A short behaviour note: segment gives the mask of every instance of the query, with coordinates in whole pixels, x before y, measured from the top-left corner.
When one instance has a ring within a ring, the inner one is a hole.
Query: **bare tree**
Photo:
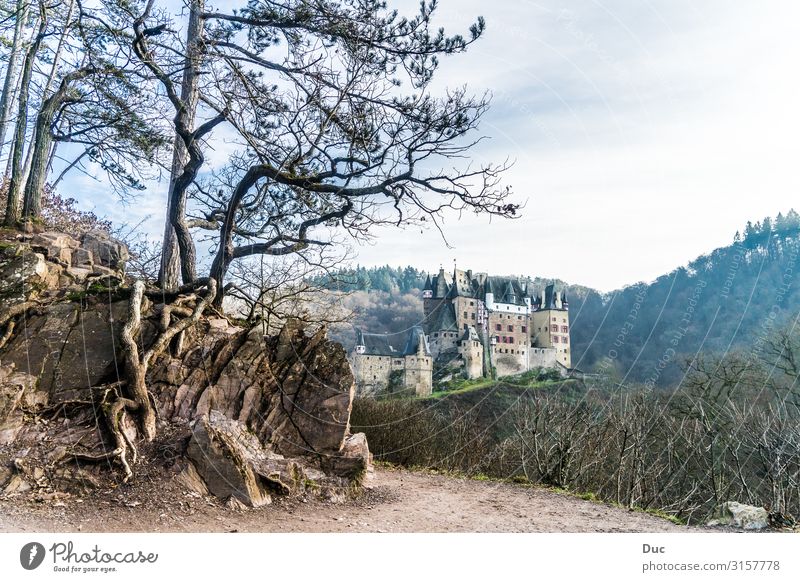
[[[290,317],[300,321],[309,329],[332,326],[351,320],[354,313],[345,305],[346,294],[332,292],[322,287],[318,282],[325,273],[336,277],[335,270],[346,260],[346,256],[332,255],[326,247],[313,253],[291,255],[268,260],[266,256],[256,257],[252,260],[238,262],[233,268],[226,292],[227,302],[226,311],[245,318],[247,322],[257,322],[261,324],[265,334],[276,334]]]
[[[436,99],[427,91],[441,55],[464,51],[484,30],[481,18],[471,29],[469,39],[430,32],[430,20],[437,3],[424,3],[415,19],[403,19],[376,0],[331,4],[294,1],[280,5],[270,2],[252,2],[235,13],[203,11],[202,59],[198,58],[205,82],[197,89],[207,120],[192,130],[186,102],[179,96],[175,41],[161,38],[168,34],[168,23],[150,1],[134,21],[136,53],[160,81],[175,111],[175,131],[189,155],[171,190],[169,217],[177,235],[184,284],[196,278],[196,248],[181,204],[205,160],[204,138],[222,122],[239,136],[238,181],[218,197],[219,207],[211,209],[205,219],[219,232],[218,247],[210,272],[222,291],[227,270],[234,260],[259,254],[280,256],[331,243],[324,235],[327,229],[336,228],[364,237],[372,226],[383,223],[403,225],[429,221],[438,226],[438,219],[447,208],[511,216],[517,207],[506,202],[507,191],[497,186],[502,167],[490,166],[472,169],[437,169],[438,164],[450,166],[469,152],[479,138],[468,138],[487,108],[488,98],[471,98],[463,88]],[[418,93],[402,96],[403,78]],[[275,45],[286,44],[285,54],[276,60]]]

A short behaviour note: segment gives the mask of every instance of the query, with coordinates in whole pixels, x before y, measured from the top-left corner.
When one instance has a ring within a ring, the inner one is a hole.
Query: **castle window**
[[[522,319],[522,316],[517,316],[517,319],[520,320]]]
[[[472,313],[471,314],[471,319],[475,320],[476,316],[474,312]]]
[[[562,318],[562,322],[566,322],[567,321],[566,318]]]
[[[474,301],[470,301],[469,304],[470,306],[474,306]]]
[[[468,328],[468,324],[466,323],[465,323],[463,325],[465,332]]]
[[[569,330],[568,326],[564,325],[565,326],[561,326],[561,329],[562,333],[568,333],[569,331]]]
[[[527,326],[521,326],[521,330],[523,333],[527,333]]]
[[[566,336],[562,338],[562,343],[567,344],[569,343],[569,338]]]
[[[513,325],[508,325],[508,331],[513,333],[514,329]]]
[[[501,331],[502,329],[502,325],[497,323],[495,327],[496,331]]]
[[[468,316],[468,312],[466,311],[463,312],[463,317],[466,319]]]
[[[556,322],[557,321],[557,317],[552,317],[552,321]]]
[[[495,336],[495,340],[498,344],[500,341],[500,336]]]
[[[553,336],[553,343],[559,343],[559,336]]]

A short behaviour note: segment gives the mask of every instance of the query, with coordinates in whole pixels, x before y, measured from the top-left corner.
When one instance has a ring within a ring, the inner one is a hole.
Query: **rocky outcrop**
[[[274,494],[316,493],[335,499],[369,479],[372,461],[364,435],[350,435],[349,418],[354,389],[353,377],[343,347],[327,339],[324,329],[309,335],[297,321],[289,321],[277,337],[265,337],[260,327],[244,328],[221,316],[203,317],[148,368],[147,384],[157,409],[160,429],[181,436],[166,445],[178,451],[179,481],[199,493],[209,492],[239,505],[258,506],[268,502]],[[126,291],[115,286],[92,289],[86,284],[107,269],[120,281],[127,249],[103,234],[89,233],[79,241],[56,233],[41,233],[1,248],[4,259],[0,264],[18,284],[15,290],[28,289],[19,299],[35,305],[17,317],[18,328],[0,347],[0,447],[0,465],[8,473],[0,481],[0,492],[59,487],[93,487],[114,475],[106,467],[81,461],[115,448],[103,422],[103,412],[116,394],[125,392],[120,335],[128,311]],[[140,346],[147,348],[160,328],[161,306],[145,301]],[[14,458],[28,459],[30,464],[47,470],[43,481],[13,463]],[[137,426],[129,416],[122,428],[130,440],[137,439]]]
[[[223,499],[234,499],[246,506],[256,507],[270,503],[273,494],[292,495],[309,491],[328,498],[334,498],[367,470],[365,465],[358,465],[351,476],[331,469],[326,473],[304,458],[287,458],[262,443],[242,422],[228,419],[219,412],[214,411],[192,423],[192,434],[187,450],[187,456],[190,461],[181,478],[202,493],[204,489]],[[357,435],[365,442],[364,435]]]
[[[769,525],[768,511],[764,508],[742,504],[737,502],[729,501],[718,506],[712,518],[707,524],[710,526],[725,526],[737,528],[745,530],[758,530],[767,528]]]
[[[117,282],[122,281],[125,262],[129,257],[128,251],[124,244],[115,240],[103,231],[89,231],[78,240],[64,233],[44,232],[31,235],[19,234],[10,240],[0,240],[0,313],[14,305],[39,298],[79,291],[91,280],[106,281],[110,278]]]

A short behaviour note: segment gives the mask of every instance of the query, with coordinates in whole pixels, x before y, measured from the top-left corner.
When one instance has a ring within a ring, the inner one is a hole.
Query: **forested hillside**
[[[700,352],[724,352],[732,350],[757,351],[772,334],[800,309],[800,297],[796,282],[796,265],[800,241],[800,217],[792,210],[787,216],[779,215],[774,221],[768,218],[754,225],[748,222],[743,236],[737,232],[732,245],[717,249],[649,283],[636,284],[606,295],[590,292],[584,295],[573,293],[571,304],[573,361],[579,368],[612,371],[622,379],[662,386],[673,385],[681,379],[682,362]]]
[[[664,386],[672,385],[680,381],[684,362],[700,351],[721,353],[731,350],[757,350],[776,328],[786,323],[800,308],[800,297],[795,279],[797,256],[800,249],[800,216],[793,210],[786,214],[747,224],[741,233],[737,232],[731,245],[717,249],[648,283],[638,283],[610,293],[602,293],[585,287],[567,285],[572,323],[573,364],[584,371],[603,371],[621,380]],[[413,267],[395,268],[386,266],[370,268],[358,267],[325,284],[329,287],[353,292],[350,303],[357,315],[353,323],[375,332],[395,333],[400,339],[407,327],[420,321],[422,314],[420,293],[426,273]]]

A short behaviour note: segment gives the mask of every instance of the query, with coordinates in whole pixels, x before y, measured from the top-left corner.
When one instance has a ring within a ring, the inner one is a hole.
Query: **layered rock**
[[[13,240],[0,240],[0,313],[14,305],[46,296],[80,290],[80,286],[94,279],[102,280],[110,278],[117,282],[122,280],[125,262],[129,257],[126,246],[102,231],[89,231],[78,240],[64,233],[44,232],[31,235],[18,234]]]

